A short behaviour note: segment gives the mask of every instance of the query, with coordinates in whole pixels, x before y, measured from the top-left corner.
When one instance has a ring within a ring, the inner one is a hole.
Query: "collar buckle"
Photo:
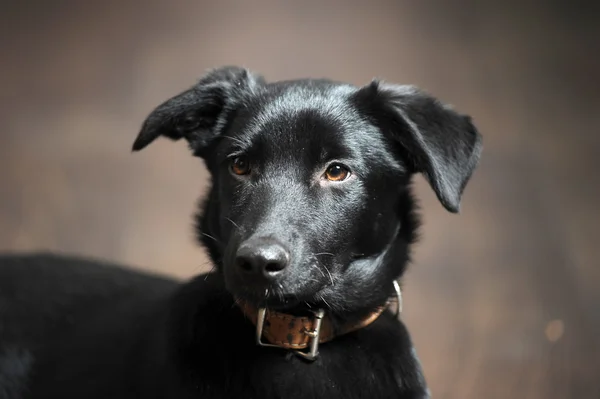
[[[315,311],[311,330],[304,331],[304,334],[308,335],[310,338],[308,346],[308,351],[294,350],[293,352],[297,355],[307,360],[312,361],[316,360],[319,354],[318,350],[319,346],[322,321],[325,313],[324,309],[320,309]],[[284,347],[277,345],[265,343],[262,340],[264,324],[266,316],[266,308],[259,308],[256,326],[256,341],[259,346],[286,349]]]
[[[393,283],[394,291],[395,289],[396,308],[394,312],[396,318],[400,318],[399,317],[402,311],[403,305],[402,294],[400,286],[397,280],[394,280]]]

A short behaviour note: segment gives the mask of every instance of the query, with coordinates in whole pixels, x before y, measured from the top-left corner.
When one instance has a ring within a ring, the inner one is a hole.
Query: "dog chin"
[[[263,288],[254,290],[247,288],[240,290],[229,290],[238,303],[244,302],[257,308],[265,308],[282,311],[287,310],[305,308],[310,311],[312,304],[319,295],[319,289],[310,292],[305,289],[302,290],[302,294],[287,292],[278,287],[276,288]]]

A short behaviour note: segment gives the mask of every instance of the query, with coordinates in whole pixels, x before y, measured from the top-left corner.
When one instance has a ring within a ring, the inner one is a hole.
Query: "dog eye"
[[[230,166],[231,171],[236,175],[240,176],[249,174],[251,170],[249,162],[246,157],[240,156],[241,157],[236,157],[232,159]]]
[[[327,180],[331,181],[335,181],[337,182],[345,180],[350,176],[350,171],[347,167],[343,165],[338,163],[333,163],[335,164],[330,165],[325,172],[324,176]]]

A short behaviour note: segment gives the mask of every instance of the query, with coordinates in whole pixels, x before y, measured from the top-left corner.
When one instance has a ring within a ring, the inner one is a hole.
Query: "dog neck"
[[[264,308],[257,308],[245,302],[238,302],[240,308],[244,314],[257,328],[257,343],[262,346],[268,346],[291,350],[310,360],[314,360],[318,354],[318,344],[329,342],[340,336],[365,328],[375,322],[390,304],[395,301],[397,303],[396,316],[401,312],[402,306],[401,292],[398,283],[394,280],[395,298],[389,300],[382,306],[376,308],[370,312],[351,322],[339,324],[334,322],[333,318],[322,310],[315,311],[313,317],[301,316],[289,314]],[[310,349],[309,353],[298,351],[303,349]],[[264,337],[268,343],[262,342]]]
[[[262,335],[270,344],[279,346],[285,349],[303,349],[307,348],[316,331],[315,325],[319,317],[317,312],[314,317],[300,316],[293,315],[271,310],[265,310]],[[331,341],[337,337],[368,326],[376,320],[386,308],[380,307],[367,315],[356,322],[338,326],[336,326],[332,320],[327,314],[323,314],[321,321],[319,339],[319,343],[323,343]],[[247,305],[239,305],[247,318],[257,325],[260,317],[262,317],[258,309],[246,304]]]

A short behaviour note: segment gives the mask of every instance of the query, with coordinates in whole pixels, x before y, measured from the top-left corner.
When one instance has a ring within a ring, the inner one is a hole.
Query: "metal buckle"
[[[314,312],[313,327],[313,331],[305,331],[304,333],[310,337],[308,352],[297,350],[292,350],[295,354],[307,360],[312,361],[316,360],[319,354],[318,349],[319,345],[321,324],[325,313],[323,309],[320,309]],[[263,328],[266,315],[266,308],[259,308],[256,327],[256,341],[259,346],[286,349],[288,349],[281,346],[262,342]]]
[[[396,280],[395,281],[394,279],[393,284],[395,290],[397,305],[395,313],[395,317],[396,315],[397,319],[402,311],[403,304],[401,290],[399,284]]]

